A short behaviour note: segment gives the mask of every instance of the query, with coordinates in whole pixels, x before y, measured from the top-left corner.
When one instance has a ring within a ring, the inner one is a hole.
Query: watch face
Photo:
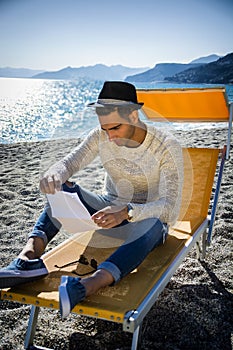
[[[128,211],[128,221],[132,220],[133,216],[133,209],[131,205],[129,204],[127,205]]]
[[[133,211],[131,208],[128,212],[129,221],[130,220],[133,218]]]

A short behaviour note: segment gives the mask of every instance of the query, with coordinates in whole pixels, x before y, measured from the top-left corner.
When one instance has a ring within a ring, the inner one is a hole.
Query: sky
[[[0,67],[26,68],[44,70],[58,70],[68,66],[75,67],[94,65],[100,63],[110,66],[119,64],[129,67],[153,67],[158,63],[170,62],[187,63],[194,59],[212,54],[224,55],[233,51],[233,0],[89,0],[0,0]]]

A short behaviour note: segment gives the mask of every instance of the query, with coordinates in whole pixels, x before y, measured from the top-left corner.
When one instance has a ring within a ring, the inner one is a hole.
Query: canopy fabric
[[[188,88],[186,89],[138,89],[137,94],[138,100],[144,102],[143,111],[149,119],[162,122],[164,121],[179,122],[229,122],[229,110],[225,88]]]

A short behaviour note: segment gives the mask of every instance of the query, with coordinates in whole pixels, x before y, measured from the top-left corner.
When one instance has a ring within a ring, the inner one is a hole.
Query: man
[[[103,287],[115,284],[138,266],[153,249],[164,242],[168,233],[168,227],[176,220],[180,206],[183,174],[182,169],[182,155],[181,148],[174,138],[159,130],[142,122],[139,117],[139,111],[144,103],[138,103],[135,87],[131,84],[124,82],[105,82],[97,102],[88,105],[96,110],[101,127],[94,129],[80,145],[63,159],[51,167],[40,181],[40,190],[46,194],[52,194],[61,190],[76,193],[91,215],[94,222],[109,235],[113,234],[125,235],[125,241],[113,254],[99,265],[95,273],[88,277],[82,279],[69,276],[62,276],[59,289],[60,309],[62,317],[66,317],[76,304]],[[43,276],[48,273],[41,257],[47,244],[57,233],[61,226],[58,220],[52,218],[50,206],[46,204],[45,208],[29,236],[28,242],[18,257],[7,268],[0,270],[0,288],[7,287],[28,281],[29,279]],[[104,192],[102,196],[91,193],[78,185],[68,180],[73,174],[82,169],[92,161],[98,154],[106,173]]]

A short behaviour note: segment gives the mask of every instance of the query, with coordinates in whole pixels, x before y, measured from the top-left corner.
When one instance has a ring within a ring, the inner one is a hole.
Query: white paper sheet
[[[89,213],[78,197],[77,193],[71,193],[59,191],[54,194],[46,194],[51,207],[52,212],[52,216],[59,220],[66,231],[72,234],[75,233],[89,231],[87,230],[100,229],[93,221]]]

